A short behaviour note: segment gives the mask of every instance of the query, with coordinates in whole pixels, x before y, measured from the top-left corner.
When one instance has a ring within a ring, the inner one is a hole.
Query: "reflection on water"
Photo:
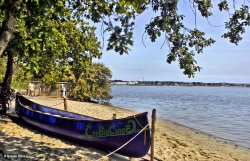
[[[140,112],[146,111],[150,112],[153,108],[157,108],[157,116],[160,118],[170,120],[192,128],[194,128],[227,140],[239,145],[250,148],[250,88],[217,87],[179,87],[157,86],[112,86],[112,94],[114,98],[110,102],[111,104],[133,110]]]

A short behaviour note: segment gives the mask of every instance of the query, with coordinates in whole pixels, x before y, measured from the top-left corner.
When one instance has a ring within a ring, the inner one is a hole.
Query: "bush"
[[[69,97],[76,100],[85,101],[97,100],[98,101],[107,101],[111,99],[112,98],[111,93],[111,79],[112,75],[110,69],[99,63],[93,63],[95,64],[91,64],[88,71],[80,76],[78,80],[75,82],[71,84],[70,89]]]

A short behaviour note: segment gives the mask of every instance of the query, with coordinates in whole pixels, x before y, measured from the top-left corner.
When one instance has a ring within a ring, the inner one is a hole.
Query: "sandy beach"
[[[61,139],[42,133],[22,124],[14,122],[8,118],[0,120],[0,160],[4,160],[1,155],[1,153],[6,154],[13,154],[20,155],[16,158],[11,158],[14,160],[88,160],[96,160],[102,158],[102,160],[133,160],[135,161],[140,159],[122,157],[114,155],[109,158],[103,156],[107,155],[108,153],[93,148],[83,147],[75,143]],[[235,145],[229,144],[222,140],[182,126],[177,124],[161,120],[158,119],[156,123],[155,150],[155,155],[159,160],[170,161],[205,161],[209,160],[214,161],[250,161],[250,150]],[[91,116],[102,119],[111,119],[114,113],[117,114],[117,118],[125,117],[136,114],[136,112],[116,107],[91,103],[72,101],[68,101],[69,111]],[[55,98],[36,97],[30,99],[35,102],[45,105],[60,109],[64,109],[63,100]],[[11,157],[16,157],[15,155]]]

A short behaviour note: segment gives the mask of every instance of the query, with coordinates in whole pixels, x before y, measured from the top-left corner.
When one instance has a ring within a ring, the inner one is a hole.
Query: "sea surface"
[[[250,149],[250,88],[232,87],[194,87],[172,86],[112,86],[112,92],[113,98],[109,102],[113,105],[140,112],[148,111],[150,115],[153,108],[157,108],[157,117],[163,119],[167,120],[210,134],[227,141]]]

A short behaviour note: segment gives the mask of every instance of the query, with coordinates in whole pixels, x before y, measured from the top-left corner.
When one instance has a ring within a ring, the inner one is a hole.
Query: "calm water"
[[[147,111],[151,113],[152,108],[157,108],[157,116],[160,118],[169,120],[216,136],[239,145],[250,148],[250,88],[220,87],[179,87],[157,86],[112,86],[112,94],[114,98],[109,102],[114,105],[141,112]]]

